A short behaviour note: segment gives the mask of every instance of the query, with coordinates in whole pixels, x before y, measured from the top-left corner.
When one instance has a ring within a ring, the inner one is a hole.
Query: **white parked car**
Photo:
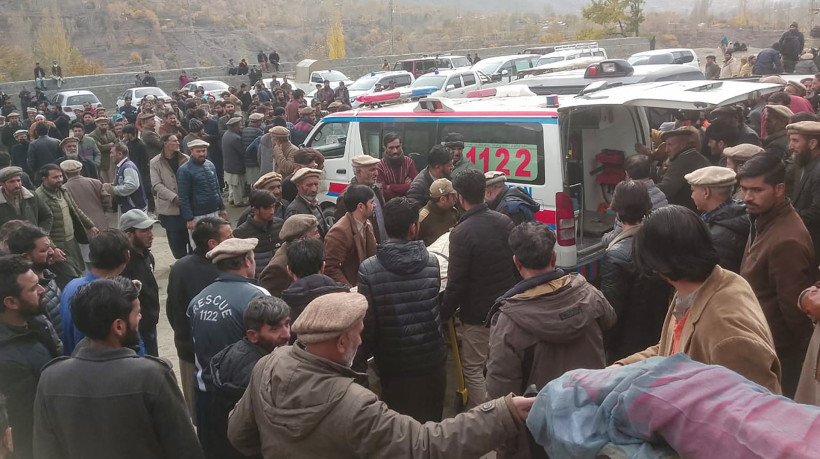
[[[171,99],[161,88],[155,87],[136,87],[127,89],[116,101],[118,111],[124,104],[125,97],[131,97],[132,101],[132,104],[138,108],[144,96],[151,95],[157,98],[162,98],[166,103],[170,103]]]
[[[68,115],[71,120],[77,119],[74,113],[74,109],[83,109],[83,104],[87,102],[91,104],[95,109],[103,106],[97,97],[93,92],[86,90],[71,90],[67,91],[61,91],[53,95],[51,102],[52,105],[59,104]],[[72,111],[65,111],[65,107],[69,107]]]
[[[443,70],[439,70],[425,74],[416,79],[409,87],[412,99],[429,96],[432,97],[442,97],[455,98],[466,97],[467,92],[487,88],[491,83],[489,77],[479,71],[467,68],[469,69]],[[491,86],[501,84],[496,83]]]
[[[534,68],[523,70],[518,72],[518,77],[522,78],[527,76],[536,75],[574,69],[585,69],[591,64],[598,63],[608,58],[604,49],[599,47],[596,46],[592,47],[560,50],[541,56],[536,62]]]
[[[376,92],[376,84],[380,84],[383,91],[387,91],[392,82],[395,88],[400,88],[410,86],[415,80],[414,76],[409,72],[405,71],[386,71],[384,72],[372,72],[360,78],[348,87],[351,107],[355,108],[362,105],[355,100],[359,96]]]
[[[182,88],[188,89],[190,94],[193,94],[197,88],[202,87],[205,95],[213,95],[217,100],[221,100],[221,94],[229,90],[229,84],[216,80],[202,80],[198,81],[191,81]]]
[[[626,60],[633,66],[660,64],[681,64],[690,66],[700,69],[699,61],[696,53],[692,49],[676,48],[658,49],[650,51],[640,52],[632,55]]]

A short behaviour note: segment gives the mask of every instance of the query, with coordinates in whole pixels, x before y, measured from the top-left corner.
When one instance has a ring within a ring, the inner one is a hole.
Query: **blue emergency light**
[[[411,92],[411,97],[416,97],[431,94],[437,91],[437,88],[433,87],[423,87],[421,88],[413,89]]]

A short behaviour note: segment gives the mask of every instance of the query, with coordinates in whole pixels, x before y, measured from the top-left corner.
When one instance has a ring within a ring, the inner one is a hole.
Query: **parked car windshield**
[[[419,77],[410,87],[414,88],[419,87],[435,87],[440,90],[448,77],[445,75],[437,75],[424,75]]]

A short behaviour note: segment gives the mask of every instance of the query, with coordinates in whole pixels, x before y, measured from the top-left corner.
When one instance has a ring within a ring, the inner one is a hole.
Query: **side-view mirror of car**
[[[455,85],[454,84],[450,84],[445,87],[445,91],[451,91],[455,89]]]

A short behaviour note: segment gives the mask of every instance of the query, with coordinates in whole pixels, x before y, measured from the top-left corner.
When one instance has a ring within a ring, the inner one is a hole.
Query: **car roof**
[[[551,53],[545,54],[541,56],[542,58],[551,57],[558,57],[579,54],[583,52],[590,52],[601,50],[601,48],[579,48],[575,49],[556,51]]]
[[[220,83],[228,85],[224,82],[219,80],[198,80],[196,81],[192,81],[187,84],[191,84],[210,83]]]
[[[666,49],[659,49],[647,51],[640,52],[632,54],[632,56],[647,56],[658,55],[675,52],[690,52],[693,54],[695,54],[692,49],[682,48],[670,48]]]
[[[649,77],[660,78],[682,74],[693,73],[703,73],[699,70],[689,66],[683,66],[676,64],[656,64],[652,65],[635,66],[631,75],[626,76],[595,78],[584,78],[586,69],[579,69],[563,71],[517,80],[508,84],[512,85],[519,84],[524,84],[531,87],[569,84],[576,83],[581,86],[599,81],[605,81],[629,83],[634,83],[644,81],[650,81]]]
[[[439,69],[437,74],[441,76],[446,76],[468,72],[474,72],[476,71],[468,68],[461,68],[459,69]],[[420,76],[435,75],[437,71],[430,71]]]
[[[511,55],[497,56],[487,58],[483,58],[477,63],[498,62],[502,62],[513,59],[523,58],[527,58],[540,57],[540,54],[515,54]]]
[[[54,94],[57,95],[85,95],[89,94],[97,96],[94,93],[88,90],[67,90],[65,91],[61,91]]]

